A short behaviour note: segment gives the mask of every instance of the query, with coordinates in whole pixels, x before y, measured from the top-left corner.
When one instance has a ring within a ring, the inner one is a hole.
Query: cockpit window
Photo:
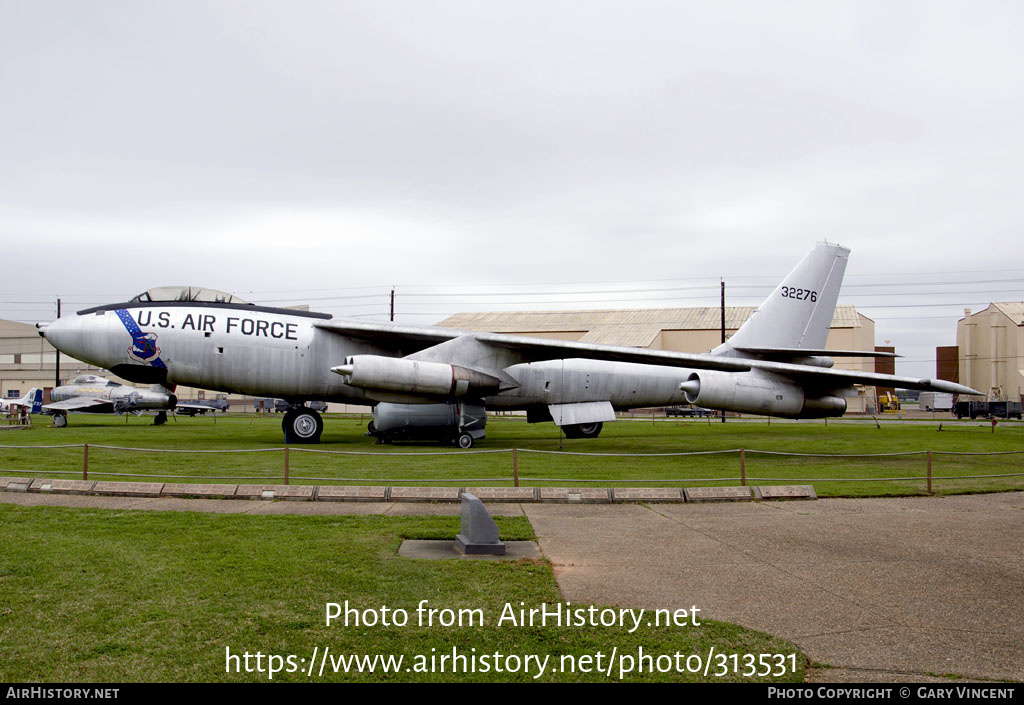
[[[73,379],[72,384],[96,384],[106,386],[122,386],[121,384],[96,375],[82,375]]]
[[[197,287],[181,286],[159,287],[151,289],[133,298],[131,302],[201,302],[245,304],[249,303],[232,294],[214,289]]]

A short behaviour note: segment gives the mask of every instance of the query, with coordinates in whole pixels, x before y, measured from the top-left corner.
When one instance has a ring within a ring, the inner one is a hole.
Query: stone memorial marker
[[[484,506],[481,500],[474,495],[463,492],[461,508],[461,533],[456,536],[455,544],[457,549],[464,554],[480,554],[505,555],[505,545],[499,538],[497,525]]]

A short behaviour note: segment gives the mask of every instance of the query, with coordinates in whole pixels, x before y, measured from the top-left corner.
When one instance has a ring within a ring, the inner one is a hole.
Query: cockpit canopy
[[[87,384],[109,386],[122,386],[121,384],[96,375],[82,375],[73,379],[72,384]]]
[[[153,288],[134,297],[131,302],[201,302],[246,304],[250,303],[229,293],[214,289],[188,286],[170,286]]]

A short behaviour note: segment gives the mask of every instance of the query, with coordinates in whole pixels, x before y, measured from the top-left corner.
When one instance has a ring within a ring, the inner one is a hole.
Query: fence
[[[63,475],[79,475],[86,481],[90,475],[178,480],[282,480],[287,486],[291,481],[329,483],[363,483],[379,481],[372,477],[314,477],[293,475],[291,465],[295,453],[323,456],[373,457],[379,459],[439,458],[506,454],[510,456],[510,473],[497,477],[470,478],[438,477],[403,478],[387,477],[383,481],[390,483],[460,484],[492,482],[502,483],[511,482],[518,488],[522,482],[542,483],[669,484],[718,482],[746,485],[750,482],[846,483],[853,482],[926,482],[926,492],[932,494],[935,480],[973,480],[1024,477],[1024,472],[934,476],[932,467],[936,457],[959,457],[977,459],[993,459],[997,456],[1023,456],[1024,451],[964,452],[924,450],[893,453],[850,454],[799,453],[745,449],[736,449],[666,453],[588,453],[514,448],[510,449],[390,453],[328,450],[292,447],[258,449],[196,450],[137,448],[95,444],[75,444],[44,446],[17,446],[4,444],[0,450],[82,449],[81,470],[44,470],[0,469],[0,473]],[[532,477],[520,475],[520,454],[533,454],[539,456],[568,456],[597,463],[599,459],[658,459],[737,456],[737,477],[661,477],[654,479]],[[119,472],[90,468],[90,449],[152,454],[222,455],[282,453],[281,474],[252,476],[236,475],[180,475],[134,472]],[[823,459],[845,462],[921,458],[923,474],[889,477],[768,477],[748,475],[748,458],[761,455],[777,462],[781,459]]]

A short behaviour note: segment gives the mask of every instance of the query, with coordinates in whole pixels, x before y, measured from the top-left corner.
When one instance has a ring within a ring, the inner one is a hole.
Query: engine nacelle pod
[[[372,410],[373,420],[368,434],[389,440],[403,440],[452,439],[467,433],[477,440],[485,436],[486,411],[483,405],[459,402],[436,404],[414,404],[380,403]]]
[[[815,398],[806,398],[804,408],[801,414],[801,418],[816,418],[835,417],[842,416],[845,412],[847,408],[847,402],[845,398],[839,396],[829,395]]]
[[[357,355],[346,358],[346,364],[331,369],[346,378],[346,384],[367,390],[369,396],[388,400],[400,398],[417,399],[443,399],[471,394],[477,398],[497,392],[499,385],[498,379],[477,371],[445,363],[368,355]],[[391,392],[396,394],[373,395],[372,391]]]
[[[727,373],[711,371],[693,372],[681,386],[685,398],[688,403],[710,408],[790,418],[819,418],[829,416],[841,416],[846,410],[845,399],[830,395],[808,398],[801,386],[780,378],[759,373]]]

